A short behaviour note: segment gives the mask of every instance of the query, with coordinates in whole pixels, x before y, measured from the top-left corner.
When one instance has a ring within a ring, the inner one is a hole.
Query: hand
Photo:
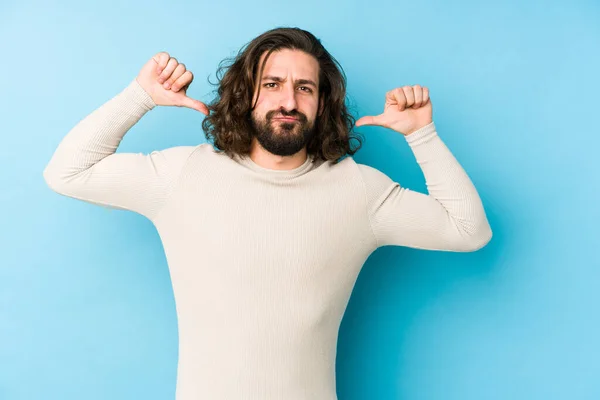
[[[355,126],[370,125],[383,126],[399,132],[406,136],[432,122],[432,107],[428,89],[415,84],[414,86],[404,86],[387,92],[385,101],[384,112],[376,116],[365,116],[356,121]]]
[[[150,95],[156,105],[187,107],[201,112],[207,116],[209,113],[208,107],[202,102],[191,98],[186,95],[186,91],[193,79],[193,75],[191,71],[186,70],[185,65],[180,63],[166,52],[160,52],[155,55],[144,65],[136,78],[141,87]],[[162,85],[168,83],[167,87]]]

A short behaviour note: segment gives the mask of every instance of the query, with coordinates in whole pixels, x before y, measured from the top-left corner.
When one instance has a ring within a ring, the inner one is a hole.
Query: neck
[[[275,155],[262,148],[256,139],[254,138],[251,145],[250,158],[256,164],[264,168],[275,170],[290,170],[301,166],[307,160],[307,154],[306,147],[294,154],[289,156],[281,156]]]

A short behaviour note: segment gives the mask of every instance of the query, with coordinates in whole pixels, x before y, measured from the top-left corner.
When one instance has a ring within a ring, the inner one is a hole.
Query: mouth
[[[297,118],[289,117],[275,117],[277,118],[273,118],[273,120],[285,122],[291,122],[298,121],[298,119]]]

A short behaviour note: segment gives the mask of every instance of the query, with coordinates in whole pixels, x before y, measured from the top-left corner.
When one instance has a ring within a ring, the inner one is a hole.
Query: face
[[[315,58],[303,52],[296,50],[283,49],[271,53],[264,68],[261,79],[257,81],[257,89],[254,95],[253,103],[257,102],[251,114],[252,125],[254,129],[253,134],[264,149],[275,155],[284,156],[292,155],[304,148],[314,135],[314,130],[319,104],[318,82],[319,66]],[[260,67],[265,55],[264,53],[259,62]]]

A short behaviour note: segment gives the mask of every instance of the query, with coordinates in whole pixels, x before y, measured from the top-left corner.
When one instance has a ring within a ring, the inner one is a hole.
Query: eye
[[[307,93],[311,93],[312,91],[312,89],[306,86],[301,86],[300,89],[307,92]]]
[[[276,85],[276,83],[274,82],[271,82],[264,84],[264,88],[265,87],[271,88],[275,86],[268,86],[271,85]]]

